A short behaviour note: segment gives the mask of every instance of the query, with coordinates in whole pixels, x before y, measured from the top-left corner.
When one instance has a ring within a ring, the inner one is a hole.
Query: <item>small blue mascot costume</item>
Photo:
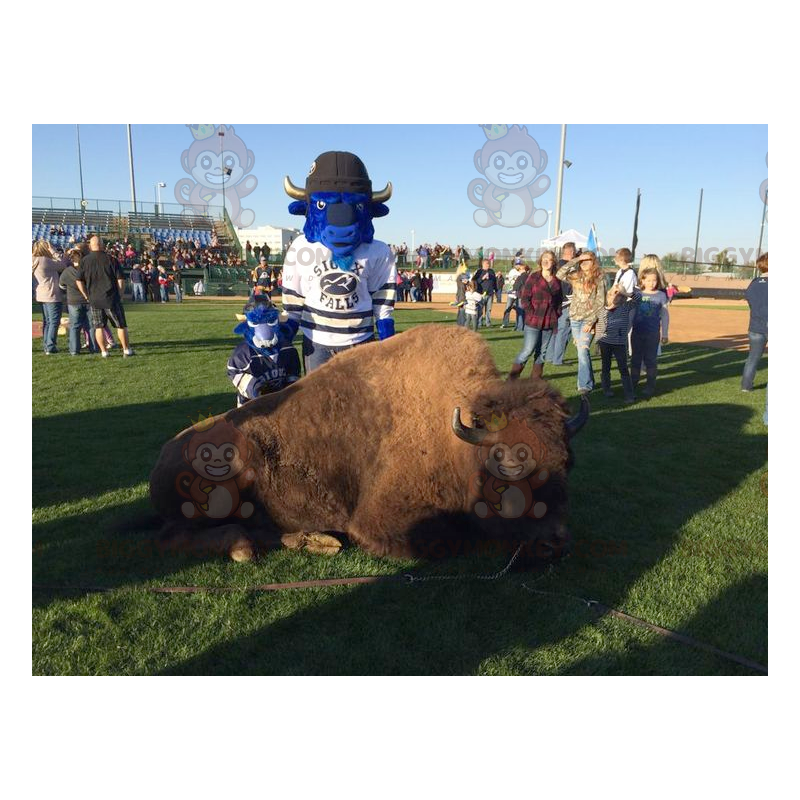
[[[283,309],[303,333],[303,351],[306,373],[319,367],[339,351],[375,340],[375,330],[382,341],[395,333],[393,317],[396,287],[395,257],[385,243],[374,239],[373,218],[387,215],[388,209],[383,203],[390,198],[392,190],[390,182],[381,192],[373,192],[371,180],[362,161],[352,153],[331,151],[322,154],[312,163],[304,189],[297,188],[287,176],[284,182],[285,191],[296,201],[289,205],[290,213],[306,217],[303,234],[293,241],[286,254],[283,269]]]
[[[244,341],[237,346],[227,363],[227,373],[237,390],[237,407],[261,395],[281,390],[300,378],[300,360],[292,342],[296,328],[290,323],[281,324],[278,311],[267,298],[255,297],[244,309],[245,319],[233,331],[244,336]]]

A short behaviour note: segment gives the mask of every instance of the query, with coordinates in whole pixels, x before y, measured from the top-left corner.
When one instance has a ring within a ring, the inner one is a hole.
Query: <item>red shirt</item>
[[[545,281],[540,271],[535,271],[530,274],[523,287],[520,296],[520,303],[524,313],[524,326],[541,329],[554,329],[557,325],[558,319],[561,313],[562,294],[560,281],[553,274],[549,282]]]

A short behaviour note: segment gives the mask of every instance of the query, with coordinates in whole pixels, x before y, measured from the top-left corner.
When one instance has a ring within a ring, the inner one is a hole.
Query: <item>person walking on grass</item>
[[[64,298],[64,294],[59,285],[59,278],[65,267],[64,263],[59,260],[48,241],[40,240],[33,245],[32,256],[32,273],[36,283],[36,301],[41,304],[43,319],[43,350],[46,355],[57,353],[57,335]]]
[[[564,355],[571,336],[571,323],[570,310],[572,295],[572,284],[566,280],[561,280],[562,292],[562,308],[557,330],[551,338],[545,361],[555,366],[563,365]],[[576,246],[574,242],[567,242],[562,249],[562,258],[557,265],[558,270],[576,256]]]
[[[614,286],[606,293],[606,303],[599,317],[596,331],[601,357],[601,385],[605,397],[613,397],[611,386],[611,362],[613,357],[616,361],[620,373],[625,403],[630,404],[635,401],[634,386],[628,368],[627,353],[629,322],[634,303],[626,301],[626,296],[618,286]]]
[[[144,274],[138,263],[133,265],[130,272],[130,279],[132,287],[132,298],[133,302],[145,302],[144,281]]]
[[[578,371],[577,382],[579,394],[587,394],[594,389],[594,374],[592,368],[590,349],[594,328],[605,304],[605,288],[602,274],[597,257],[593,252],[588,251],[566,263],[557,271],[556,276],[559,280],[568,280],[572,287],[572,298],[570,306],[570,320],[572,335],[576,345],[578,356]]]
[[[750,310],[750,316],[748,334],[750,349],[741,380],[741,388],[744,393],[752,391],[758,365],[767,343],[768,329],[768,253],[764,253],[757,259],[756,266],[760,273],[750,284],[745,293]]]
[[[133,356],[134,352],[130,346],[126,321],[121,299],[121,293],[124,288],[125,280],[118,262],[112,259],[104,251],[102,242],[99,237],[93,236],[89,243],[90,252],[82,258],[76,281],[77,290],[91,306],[91,317],[97,343],[103,358],[109,355],[103,329],[109,321],[116,329],[118,338],[125,357]]]
[[[557,325],[562,298],[560,281],[555,274],[555,254],[551,251],[546,251],[540,257],[539,262],[540,270],[531,272],[522,289],[520,296],[520,302],[524,315],[524,341],[522,349],[516,357],[509,375],[509,380],[517,379],[521,374],[529,358],[534,357],[532,377],[541,378],[543,373],[544,357],[551,336]]]
[[[647,378],[646,386],[642,391],[642,396],[651,397],[655,392],[655,385],[657,370],[657,358],[660,352],[660,346],[668,342],[669,319],[668,302],[658,257],[654,255],[646,255],[642,260],[639,270],[639,289],[634,296],[634,309],[632,327],[630,335],[631,353],[631,375],[634,388],[638,385],[643,364]]]

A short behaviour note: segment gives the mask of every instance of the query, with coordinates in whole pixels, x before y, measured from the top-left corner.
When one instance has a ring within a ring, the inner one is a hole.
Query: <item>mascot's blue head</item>
[[[279,344],[281,330],[278,310],[270,303],[256,300],[245,307],[244,312],[245,319],[234,329],[235,333],[242,335],[251,347],[266,355],[272,352],[276,352]]]
[[[307,241],[321,243],[333,252],[335,261],[340,268],[349,268],[352,264],[352,252],[362,243],[372,242],[374,235],[373,218],[385,216],[389,210],[384,202],[390,198],[392,191],[391,182],[380,192],[373,192],[370,178],[361,159],[348,152],[331,151],[322,154],[312,163],[304,189],[297,188],[287,176],[284,181],[285,191],[295,200],[288,206],[291,214],[306,216],[304,232]]]

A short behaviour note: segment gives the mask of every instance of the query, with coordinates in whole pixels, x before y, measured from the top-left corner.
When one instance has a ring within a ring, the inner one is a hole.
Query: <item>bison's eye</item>
[[[519,447],[516,453],[517,458],[520,462],[524,462],[528,460],[531,454],[527,447]]]
[[[224,453],[224,457],[226,461],[231,461],[235,458],[235,453],[233,449],[229,447],[225,449]]]
[[[316,205],[317,209],[322,210],[326,209],[326,202],[322,200],[318,200],[317,202],[316,200]]]
[[[203,448],[200,453],[200,456],[203,461],[210,461],[212,457],[211,452],[209,448]]]
[[[497,155],[494,160],[494,165],[496,169],[502,169],[505,165],[505,160],[501,155]]]
[[[528,158],[525,156],[520,156],[517,160],[517,167],[522,170],[526,169],[528,165]]]
[[[492,456],[495,460],[499,462],[503,461],[505,456],[505,452],[502,447],[498,447],[493,450]]]

